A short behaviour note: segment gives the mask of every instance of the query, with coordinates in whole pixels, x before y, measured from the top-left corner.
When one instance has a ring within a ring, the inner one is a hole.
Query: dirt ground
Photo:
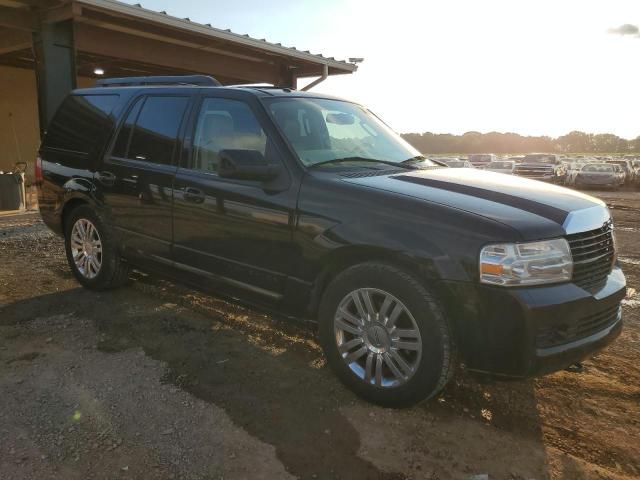
[[[462,371],[437,400],[404,410],[381,409],[359,400],[339,384],[326,366],[311,330],[136,271],[128,288],[98,294],[79,288],[67,268],[62,241],[43,226],[37,214],[0,216],[0,479],[288,479],[453,479],[478,478],[507,479],[584,478],[627,479],[640,478],[640,293],[640,198],[638,192],[603,193],[616,219],[620,258],[631,287],[624,306],[625,330],[616,343],[586,363],[582,372],[561,372],[540,379],[518,382],[499,382],[479,379]]]

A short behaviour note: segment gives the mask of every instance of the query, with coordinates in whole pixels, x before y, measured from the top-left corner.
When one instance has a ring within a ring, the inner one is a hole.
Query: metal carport
[[[224,30],[113,0],[0,0],[0,170],[8,170],[19,160],[29,162],[27,172],[33,172],[33,162],[41,133],[62,99],[71,89],[92,84],[96,77],[94,69],[103,68],[106,76],[131,76],[163,74],[199,73],[213,75],[224,84],[251,83],[263,82],[296,88],[297,78],[352,73],[357,69],[357,65]]]

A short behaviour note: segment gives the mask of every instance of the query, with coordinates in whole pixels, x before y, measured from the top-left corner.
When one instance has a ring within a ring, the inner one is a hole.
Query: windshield
[[[591,172],[608,173],[612,173],[614,170],[612,166],[611,165],[601,164],[591,164],[583,167],[583,172]]]
[[[344,159],[352,161],[365,160],[379,160],[398,163],[422,156],[419,152],[388,127],[369,111],[358,105],[343,101],[313,98],[279,98],[266,100],[269,111],[304,165],[309,166],[323,162]],[[426,159],[422,162],[430,165],[436,164]]]

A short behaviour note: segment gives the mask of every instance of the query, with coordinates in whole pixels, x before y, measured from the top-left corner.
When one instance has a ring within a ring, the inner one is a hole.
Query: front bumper
[[[622,327],[620,304],[626,293],[626,282],[621,270],[616,266],[607,278],[606,282],[596,293],[591,293],[571,283],[540,287],[518,288],[503,288],[476,284],[448,283],[446,287],[448,300],[447,307],[454,321],[457,339],[464,360],[468,369],[494,374],[513,377],[527,377],[541,375],[563,369],[590,356],[610,343],[619,335]]]

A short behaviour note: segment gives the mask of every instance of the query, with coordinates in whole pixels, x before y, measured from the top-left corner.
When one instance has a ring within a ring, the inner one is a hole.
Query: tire
[[[391,264],[372,262],[350,267],[338,275],[326,289],[319,308],[319,338],[329,365],[343,383],[361,397],[373,403],[387,407],[405,407],[433,397],[442,390],[453,374],[457,365],[457,354],[451,328],[444,315],[442,307],[431,291],[411,274]],[[360,308],[371,313],[363,315],[357,304],[356,297],[360,300]],[[396,316],[398,309],[403,311]]]
[[[81,205],[72,210],[65,219],[65,249],[68,262],[73,274],[80,284],[89,289],[96,290],[103,290],[116,288],[125,284],[128,280],[129,269],[127,264],[122,260],[119,253],[111,231],[97,213],[87,205]],[[83,237],[83,228],[86,233]]]

